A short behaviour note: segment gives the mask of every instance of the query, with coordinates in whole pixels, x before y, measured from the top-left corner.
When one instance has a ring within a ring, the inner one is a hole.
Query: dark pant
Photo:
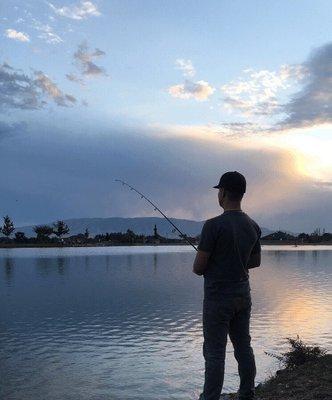
[[[217,300],[204,300],[203,311],[203,330],[204,336],[203,353],[205,360],[205,379],[204,390],[200,398],[203,400],[219,400],[222,389],[224,378],[225,354],[228,333],[233,345],[235,357],[238,363],[238,370],[240,378],[239,399],[244,400],[252,400],[254,397],[256,368],[253,350],[250,344],[251,338],[249,332],[249,325],[251,309],[251,301],[250,292],[242,294],[234,294],[228,293],[222,296]]]

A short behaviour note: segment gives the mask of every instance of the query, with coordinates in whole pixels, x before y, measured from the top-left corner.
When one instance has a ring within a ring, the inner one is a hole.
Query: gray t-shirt
[[[206,221],[203,227],[198,248],[200,250],[211,253],[209,258],[207,270],[204,274],[204,292],[205,298],[212,298],[217,296],[220,291],[231,291],[241,287],[247,286],[250,291],[249,284],[249,274],[247,266],[251,254],[259,253],[261,250],[260,242],[261,230],[257,223],[248,216],[245,212],[238,210],[229,210],[218,216]]]

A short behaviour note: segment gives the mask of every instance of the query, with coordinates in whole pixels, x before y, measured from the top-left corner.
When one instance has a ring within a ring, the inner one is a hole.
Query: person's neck
[[[224,211],[242,211],[241,206],[241,204],[231,204],[227,205],[224,205]]]

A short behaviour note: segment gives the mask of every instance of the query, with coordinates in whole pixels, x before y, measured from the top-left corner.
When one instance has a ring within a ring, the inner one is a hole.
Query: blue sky
[[[330,210],[332,170],[328,149],[331,144],[331,112],[332,30],[330,20],[332,5],[331,1],[205,1],[84,1],[72,0],[36,1],[2,1],[0,8],[0,66],[0,137],[3,154],[1,158],[2,168],[10,167],[10,179],[3,177],[1,183],[5,191],[2,212],[12,214],[18,223],[34,223],[66,217],[152,215],[143,204],[136,203],[111,183],[114,177],[122,177],[148,191],[171,216],[205,219],[219,212],[211,186],[226,169],[239,169],[248,177],[250,190],[245,207],[260,223],[273,228],[279,224],[288,229],[310,230],[323,225],[332,230],[332,220],[325,217],[321,205]],[[61,192],[61,183],[67,195],[54,195]],[[277,193],[271,193],[270,187],[278,187]]]

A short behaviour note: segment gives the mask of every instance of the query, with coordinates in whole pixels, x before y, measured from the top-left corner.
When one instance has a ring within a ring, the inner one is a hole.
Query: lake
[[[142,247],[62,248],[40,249],[0,249],[0,398],[8,400],[118,400],[197,399],[203,384],[204,362],[202,354],[202,313],[203,279],[191,273],[195,253],[187,246]],[[277,360],[265,354],[265,350],[277,354],[287,349],[285,337],[298,335],[309,344],[317,343],[331,351],[332,345],[332,281],[331,277],[332,255],[331,247],[316,246],[282,247],[263,246],[262,267],[250,271],[253,304],[251,330],[257,366],[257,383],[267,378],[279,368]],[[230,342],[227,349],[224,392],[235,391],[238,385],[237,368]]]

